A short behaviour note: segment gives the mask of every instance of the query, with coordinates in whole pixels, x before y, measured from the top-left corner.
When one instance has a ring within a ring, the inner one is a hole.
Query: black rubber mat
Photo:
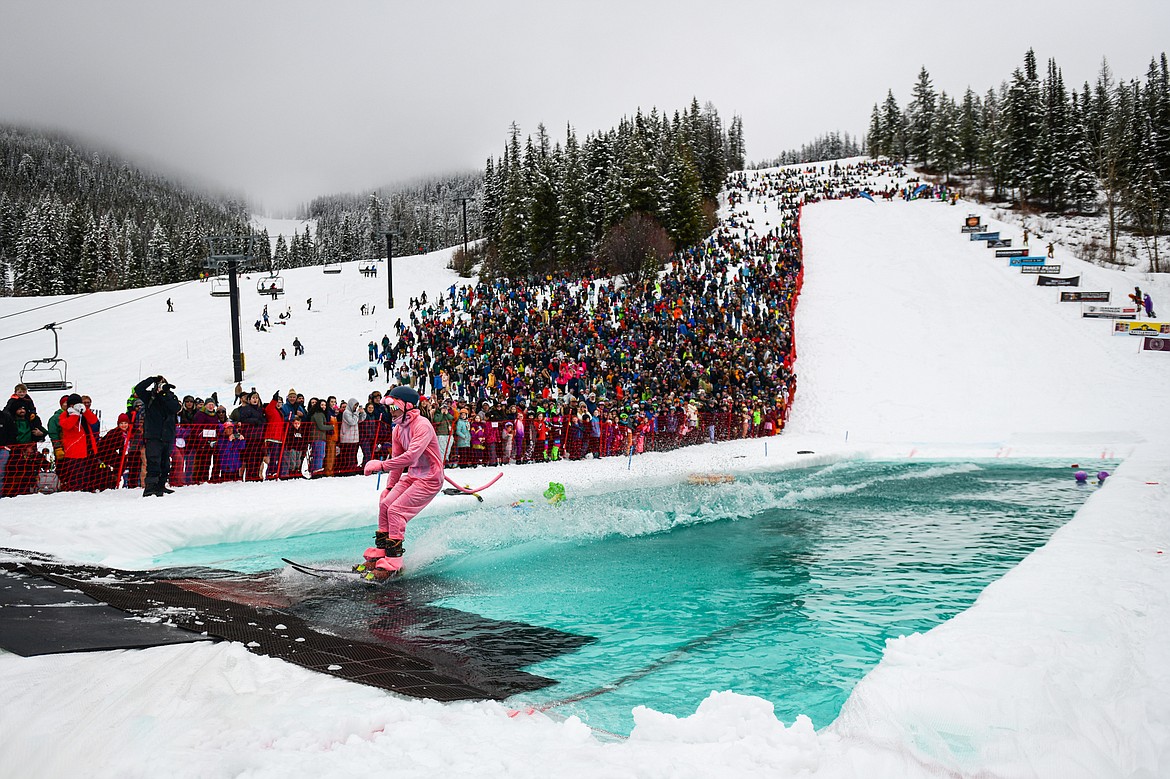
[[[96,604],[77,606],[6,606],[0,609],[0,645],[6,650],[25,657],[71,652],[142,648],[205,640],[203,636],[177,627],[140,621],[115,608]]]
[[[64,587],[41,578],[8,571],[0,570],[0,607],[74,604],[79,605],[97,605],[96,601],[78,590]]]
[[[325,593],[291,594],[283,592],[278,577],[251,576],[233,581],[222,571],[190,569],[179,571],[132,572],[84,566],[66,566],[41,563],[5,564],[0,567],[32,574],[68,590],[78,590],[113,608],[138,616],[154,618],[211,637],[239,642],[255,653],[280,658],[309,669],[410,696],[443,701],[497,699],[546,687],[554,681],[519,670],[521,666],[574,649],[595,639],[517,623],[500,622],[415,601],[408,590],[376,591],[345,587]]]
[[[23,657],[70,652],[140,648],[205,640],[203,636],[165,624],[145,622],[117,609],[102,604],[77,589],[34,576],[9,570],[0,570],[0,647]]]

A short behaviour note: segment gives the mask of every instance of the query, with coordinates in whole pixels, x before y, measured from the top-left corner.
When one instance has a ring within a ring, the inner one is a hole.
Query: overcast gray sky
[[[832,129],[864,133],[872,106],[891,88],[904,104],[921,65],[928,67],[937,88],[960,96],[969,83],[980,93],[1004,80],[1032,46],[1042,69],[1055,56],[1069,87],[1094,79],[1103,55],[1122,77],[1143,77],[1150,58],[1169,47],[1170,2],[1046,2],[983,0],[979,3],[830,0],[678,0],[559,2],[555,0],[413,0],[409,2],[264,0],[0,0],[0,121],[59,129],[99,143],[142,163],[245,194],[270,210],[287,208],[320,194],[361,189],[434,173],[481,168],[487,156],[499,154],[513,120],[528,134],[543,120],[556,138],[570,122],[580,135],[610,127],[637,108],[683,109],[693,98],[714,103],[724,118],[743,116],[749,160],[768,158]]]

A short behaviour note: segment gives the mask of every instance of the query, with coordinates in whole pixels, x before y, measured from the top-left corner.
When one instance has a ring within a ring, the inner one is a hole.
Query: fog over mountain
[[[580,135],[609,127],[637,106],[666,108],[711,100],[725,115],[742,115],[749,159],[766,159],[832,129],[864,135],[870,107],[892,85],[904,101],[921,66],[929,68],[937,87],[958,95],[970,84],[980,91],[1002,79],[1004,66],[1032,46],[1041,61],[1056,57],[1070,86],[1092,79],[1103,55],[1122,77],[1140,77],[1170,26],[1170,5],[1151,1],[1120,3],[1097,23],[1102,7],[1084,2],[1022,4],[993,0],[974,8],[904,2],[811,4],[656,0],[635,3],[593,2],[394,3],[206,0],[197,4],[164,4],[135,0],[90,3],[79,0],[0,1],[0,121],[69,131],[141,162],[222,190],[245,194],[268,211],[286,211],[319,195],[362,189],[429,175],[482,168],[485,158],[500,153],[512,121],[528,134],[542,121],[556,138],[571,123]]]

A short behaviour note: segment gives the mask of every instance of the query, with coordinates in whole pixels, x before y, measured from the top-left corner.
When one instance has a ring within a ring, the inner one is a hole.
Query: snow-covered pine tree
[[[82,241],[77,267],[76,291],[81,292],[93,292],[99,290],[98,274],[100,263],[99,257],[100,247],[100,236],[97,222],[94,218],[92,212],[87,212]]]
[[[1013,71],[1002,109],[1003,129],[1001,146],[1004,155],[1006,184],[1019,190],[1021,201],[1029,196],[1034,172],[1036,139],[1040,131],[1038,86],[1030,73],[1034,73],[1034,54],[1030,49],[1028,55],[1032,62],[1032,68],[1026,72],[1018,68]]]
[[[556,184],[558,218],[555,255],[559,264],[581,272],[587,270],[578,264],[592,254],[589,235],[585,185],[587,177],[583,158],[572,126],[567,126],[565,146]]]
[[[1064,145],[1067,157],[1068,173],[1066,197],[1069,204],[1080,211],[1090,211],[1094,210],[1097,193],[1094,165],[1087,126],[1086,111],[1075,90],[1071,94],[1069,118]]]
[[[491,244],[499,240],[499,207],[500,193],[493,159],[489,157],[486,162],[484,177],[484,194],[482,202],[481,217],[484,235]]]
[[[144,265],[144,247],[140,247],[141,239],[137,225],[127,217],[121,223],[117,238],[117,249],[121,271],[119,275],[122,284],[131,288],[146,286],[146,275]]]
[[[744,170],[746,162],[746,147],[744,139],[742,117],[737,114],[732,116],[727,135],[727,141],[726,164],[729,171]]]
[[[982,102],[980,117],[979,167],[985,174],[993,187],[993,197],[998,200],[1003,197],[1004,190],[1007,185],[1006,159],[1004,147],[1001,105],[1002,101],[1001,95],[1006,93],[1006,85],[1001,85],[999,94],[993,89],[989,89]]]
[[[943,90],[938,97],[932,127],[930,146],[935,159],[935,167],[944,177],[944,181],[949,181],[951,172],[958,166],[961,149],[959,139],[959,111],[956,104]]]
[[[153,226],[146,248],[145,265],[145,281],[149,285],[171,282],[171,247],[170,242],[162,225],[156,221]]]
[[[253,237],[251,263],[252,267],[262,270],[267,270],[271,268],[272,250],[272,246],[269,234],[266,227]]]
[[[671,185],[664,216],[664,224],[671,238],[677,246],[691,246],[701,242],[708,229],[704,211],[700,177],[687,149],[680,139],[676,153],[671,156],[671,166],[668,176]]]
[[[968,175],[974,174],[979,158],[979,152],[981,105],[978,95],[969,86],[965,92],[959,118],[958,137],[959,150],[958,155],[959,163]]]
[[[1065,204],[1069,173],[1067,149],[1063,146],[1068,137],[1067,100],[1061,73],[1053,59],[1049,59],[1047,73],[1040,90],[1041,100],[1039,120],[1039,133],[1035,140],[1028,187],[1033,196],[1043,201],[1050,209],[1062,209]]]
[[[891,90],[888,90],[882,110],[882,131],[883,153],[897,160],[907,160],[907,148],[904,117],[900,108]]]
[[[550,147],[550,140],[545,126],[541,122],[537,128],[536,142],[529,136],[526,144],[524,162],[524,178],[527,192],[525,198],[528,211],[526,238],[528,256],[538,267],[545,268],[553,261],[559,220],[556,185],[558,179],[557,162]]]
[[[89,213],[79,201],[69,201],[60,205],[60,244],[59,261],[60,283],[58,287],[62,294],[76,294],[81,288],[80,279],[81,271],[80,266],[86,226],[86,218]]]
[[[928,167],[934,159],[933,151],[931,145],[937,98],[926,67],[922,66],[916,83],[912,91],[912,99],[906,112],[909,120],[909,152],[912,159]]]
[[[507,274],[518,272],[525,264],[527,256],[526,252],[528,208],[526,197],[523,162],[520,146],[518,125],[512,123],[505,154],[501,159],[502,174],[504,178],[500,206],[500,240],[496,248],[501,272]]]
[[[283,234],[278,234],[275,246],[272,263],[271,270],[277,272],[284,270],[289,267],[289,250]]]

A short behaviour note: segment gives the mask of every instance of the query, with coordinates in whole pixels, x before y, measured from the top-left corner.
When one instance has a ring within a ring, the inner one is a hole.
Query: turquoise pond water
[[[537,502],[517,508],[473,508],[460,515],[413,520],[406,537],[408,577],[391,585],[429,592],[434,604],[496,620],[514,621],[596,638],[595,642],[524,669],[558,681],[556,685],[517,697],[512,703],[549,707],[550,713],[575,714],[592,727],[628,734],[635,705],[687,716],[711,690],[730,690],[771,700],[784,723],[804,712],[818,728],[831,723],[857,681],[878,662],[886,639],[931,628],[969,606],[983,589],[1049,538],[1096,488],[1075,485],[1067,463],[982,461],[965,463],[858,462],[741,476],[736,484],[709,486],[677,485],[574,498],[556,507]],[[261,542],[183,549],[154,561],[157,566],[211,565],[247,572],[280,567],[281,555],[311,563],[349,561],[369,542],[369,528]]]

